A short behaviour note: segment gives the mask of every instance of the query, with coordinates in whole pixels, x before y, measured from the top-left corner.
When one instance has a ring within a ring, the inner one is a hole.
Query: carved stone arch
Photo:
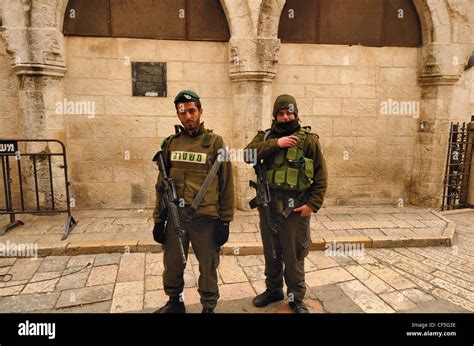
[[[426,0],[412,0],[419,17],[422,34],[422,47],[432,43],[434,34],[433,22],[432,17],[432,13]]]
[[[278,30],[280,19],[281,13],[287,0],[263,0],[261,4],[259,18],[257,24],[257,33],[258,37],[271,38],[277,38],[278,34]]]
[[[68,9],[69,0],[57,0],[56,9],[57,7],[56,16],[56,26],[61,33],[63,33],[64,20],[65,18],[67,7]],[[232,28],[230,18],[230,14],[231,15],[237,12],[233,7],[229,10],[227,4],[230,0],[219,0],[224,12],[229,29],[231,38],[233,35]]]
[[[431,35],[430,40],[425,43],[427,44],[431,43],[442,44],[447,44],[451,43],[452,37],[452,16],[449,10],[448,0],[443,0],[434,2],[427,0],[412,0],[419,14],[420,20],[422,20],[422,24],[425,31],[429,30]]]
[[[417,11],[421,26],[422,34],[422,53],[420,57],[420,75],[422,78],[427,77],[430,84],[431,82],[431,76],[453,76],[446,78],[454,82],[458,79],[455,76],[460,72],[459,68],[453,65],[449,56],[446,52],[447,46],[451,44],[452,36],[452,25],[447,3],[447,0],[443,0],[435,2],[427,0],[412,0]],[[454,52],[454,47],[452,47],[453,54],[459,54]]]
[[[69,0],[57,0],[57,4],[56,21],[56,25],[58,29],[58,31],[62,33],[63,32],[64,18],[66,14],[66,10],[69,2]]]
[[[254,30],[253,31],[254,26],[251,17],[250,8],[247,1],[224,0],[220,0],[220,2],[224,11],[228,24],[231,38],[252,37]]]

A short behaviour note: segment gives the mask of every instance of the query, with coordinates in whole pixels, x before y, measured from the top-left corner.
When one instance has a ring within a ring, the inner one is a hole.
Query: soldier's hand
[[[228,241],[229,235],[229,222],[226,222],[221,220],[217,220],[215,231],[215,241],[217,246],[219,247],[223,245]]]
[[[154,225],[153,232],[153,237],[156,242],[162,244],[164,244],[165,240],[165,222],[160,222],[162,223],[157,223]]]
[[[279,138],[277,142],[277,145],[281,148],[293,147],[297,145],[298,137],[293,135],[289,136],[287,136]]]
[[[312,210],[308,205],[304,204],[298,208],[293,209],[294,212],[301,212],[300,215],[302,217],[306,217],[311,215],[312,211]]]

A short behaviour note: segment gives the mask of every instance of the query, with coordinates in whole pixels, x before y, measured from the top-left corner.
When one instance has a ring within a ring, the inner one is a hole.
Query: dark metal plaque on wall
[[[166,63],[158,62],[132,62],[132,96],[167,97],[167,86]]]

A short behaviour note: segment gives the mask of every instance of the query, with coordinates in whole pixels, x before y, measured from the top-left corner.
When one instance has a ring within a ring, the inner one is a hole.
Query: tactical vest
[[[293,135],[298,136],[297,146],[278,150],[276,154],[263,160],[267,168],[266,173],[266,178],[270,185],[274,189],[304,191],[310,187],[313,181],[314,171],[313,159],[304,157],[304,144],[310,132],[310,128],[303,127]],[[271,135],[268,129],[265,134],[264,141]]]
[[[212,134],[210,130],[205,133],[194,137],[190,137],[182,133],[169,137],[166,141],[167,150],[170,154],[170,160],[171,166],[169,172],[169,176],[175,180],[178,198],[183,198],[185,205],[190,205],[197,194],[209,171],[212,166],[214,153],[214,142],[218,136]],[[218,179],[216,175],[200,204],[196,215],[207,216],[218,216]]]

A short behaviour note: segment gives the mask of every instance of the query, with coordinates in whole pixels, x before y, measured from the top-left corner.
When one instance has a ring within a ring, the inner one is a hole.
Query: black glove
[[[162,244],[164,244],[165,240],[165,222],[160,222],[162,223],[157,223],[154,225],[153,232],[153,237],[156,242]]]
[[[225,244],[228,240],[229,236],[229,222],[226,222],[221,220],[217,220],[217,222],[215,232],[215,239],[216,245],[220,247],[221,246]]]

